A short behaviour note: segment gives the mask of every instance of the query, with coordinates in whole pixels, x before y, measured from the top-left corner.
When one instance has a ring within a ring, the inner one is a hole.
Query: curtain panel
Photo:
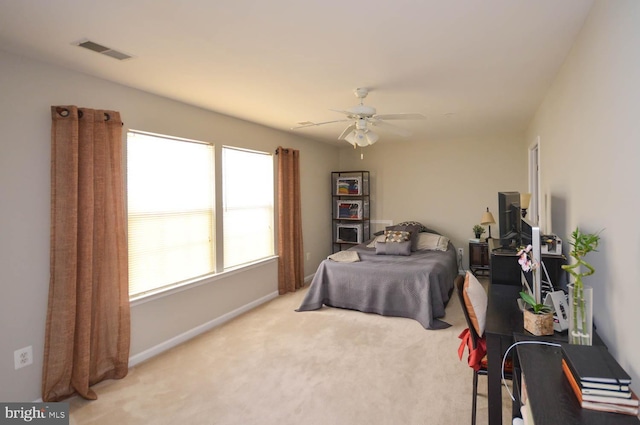
[[[278,202],[278,253],[279,257],[278,264],[278,286],[279,294],[284,294],[288,292],[294,292],[304,284],[303,241],[302,232],[299,151],[293,149],[278,147],[276,153],[278,157],[277,178]]]
[[[130,340],[130,312],[128,292],[128,265],[126,227],[122,131],[122,123],[119,112],[64,106],[52,106],[50,277],[44,356],[42,391],[42,401],[57,401],[77,393],[86,399],[96,399],[98,395],[89,387],[105,379],[122,378],[127,374]]]

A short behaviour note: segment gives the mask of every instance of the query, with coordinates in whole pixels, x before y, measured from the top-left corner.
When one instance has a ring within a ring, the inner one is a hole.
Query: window
[[[128,206],[129,298],[137,298],[176,286],[186,284],[217,273],[215,267],[229,269],[274,256],[274,186],[273,155],[229,147],[216,147],[207,143],[131,131],[127,135],[127,186]],[[215,228],[223,230],[216,240]],[[224,211],[215,215],[215,205]],[[219,177],[216,183],[215,172],[216,168]],[[216,158],[221,164],[216,167]]]
[[[129,295],[133,297],[204,275],[215,272],[214,231],[214,150],[211,144],[165,137],[130,131],[127,136],[128,243],[129,247]]]
[[[274,255],[274,231],[273,227],[274,217],[273,158],[270,154],[225,147],[222,150],[223,178],[223,216],[224,250],[224,265],[225,269],[243,264]]]

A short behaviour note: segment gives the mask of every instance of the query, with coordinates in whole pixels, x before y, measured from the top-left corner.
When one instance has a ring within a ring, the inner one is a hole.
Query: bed
[[[329,307],[344,308],[383,315],[416,319],[425,329],[444,329],[451,325],[439,319],[445,316],[445,308],[453,290],[454,280],[458,273],[456,249],[449,239],[417,223],[419,231],[411,231],[411,250],[408,256],[404,250],[403,255],[381,255],[384,247],[388,250],[396,250],[399,245],[390,245],[383,238],[388,238],[389,228],[381,235],[368,242],[330,256],[319,265],[308,291],[300,306],[296,311],[300,312],[320,309],[325,305]],[[395,228],[408,226],[394,226]]]

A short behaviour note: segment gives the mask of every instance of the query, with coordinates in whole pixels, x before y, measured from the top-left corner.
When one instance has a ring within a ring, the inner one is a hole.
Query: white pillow
[[[488,301],[488,297],[483,287],[471,272],[467,271],[466,274],[463,291],[463,295],[468,313],[471,321],[478,335],[482,337],[485,330]]]
[[[418,239],[417,250],[435,250],[446,251],[450,240],[446,237],[432,233],[425,232],[421,232]]]
[[[385,242],[386,236],[383,234],[372,239],[370,243],[365,247],[370,248],[374,248],[376,247],[376,243],[377,241],[381,242]]]

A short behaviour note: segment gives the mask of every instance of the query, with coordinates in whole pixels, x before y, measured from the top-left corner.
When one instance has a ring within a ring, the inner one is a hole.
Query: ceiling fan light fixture
[[[367,130],[355,129],[346,136],[343,139],[355,147],[358,146],[362,147],[369,146],[375,143],[379,139],[379,135],[373,131]]]
[[[373,132],[374,131],[368,131],[366,134],[366,135],[369,145],[372,145],[379,140],[379,135],[378,134]]]
[[[344,137],[344,141],[345,140],[349,143],[355,147],[356,147],[357,142],[355,134],[357,130],[352,130],[348,135]]]
[[[357,145],[361,147],[368,146],[369,142],[365,131],[364,130],[357,129],[355,132],[354,137]]]

